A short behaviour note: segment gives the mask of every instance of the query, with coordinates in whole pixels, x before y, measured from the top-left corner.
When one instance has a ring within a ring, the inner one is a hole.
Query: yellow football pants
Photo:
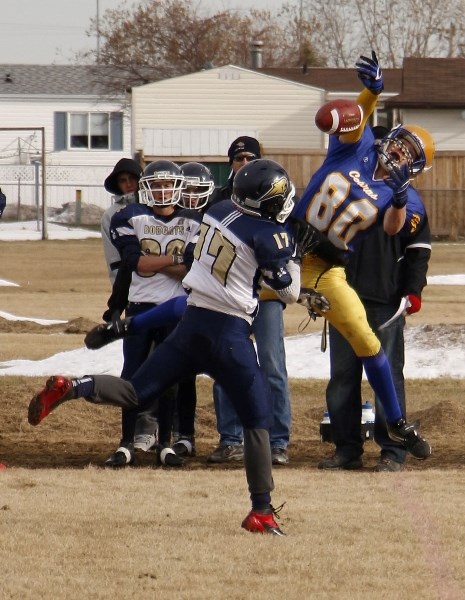
[[[323,315],[345,338],[349,343],[358,357],[375,356],[380,350],[381,344],[369,324],[363,304],[355,291],[347,282],[344,268],[332,266],[325,261],[313,255],[304,256],[301,269],[301,288],[313,288],[325,296],[331,302],[331,308]]]

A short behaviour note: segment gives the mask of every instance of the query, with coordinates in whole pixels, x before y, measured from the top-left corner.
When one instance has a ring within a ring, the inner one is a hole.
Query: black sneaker
[[[403,444],[406,450],[415,458],[419,460],[424,460],[430,456],[432,451],[429,443],[425,439],[420,436],[419,431],[418,423],[409,424],[402,418],[394,423],[388,423],[388,433],[390,438]]]
[[[132,447],[120,446],[105,462],[105,466],[111,468],[123,468],[132,465],[134,462],[134,452]]]
[[[400,472],[403,468],[403,464],[396,461],[386,457],[382,457],[372,470],[375,472]]]
[[[195,446],[195,440],[193,436],[188,437],[187,436],[181,437],[173,444],[172,448],[177,456],[186,457],[192,457],[196,455]]]
[[[318,469],[330,470],[331,469],[355,470],[363,467],[363,462],[361,457],[353,458],[349,458],[341,454],[336,453],[329,458],[322,460],[318,465]]]
[[[272,464],[275,465],[284,465],[289,463],[289,457],[286,449],[284,448],[278,447],[274,447],[271,449],[272,459]]]
[[[207,463],[220,463],[235,462],[242,461],[244,457],[244,449],[242,444],[238,445],[221,445],[216,448],[207,458]]]
[[[166,447],[158,446],[157,451],[157,456],[159,464],[166,467],[182,467],[185,463],[184,459],[176,454],[174,450],[170,447]]]

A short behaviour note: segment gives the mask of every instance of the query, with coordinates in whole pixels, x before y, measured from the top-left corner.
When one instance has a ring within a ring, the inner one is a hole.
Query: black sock
[[[72,379],[73,390],[75,399],[81,397],[86,398],[92,396],[94,393],[94,381],[93,377],[89,376],[85,376],[82,378],[78,378]]]
[[[263,493],[251,493],[252,508],[254,511],[263,512],[269,509],[271,501],[271,496],[269,492]]]

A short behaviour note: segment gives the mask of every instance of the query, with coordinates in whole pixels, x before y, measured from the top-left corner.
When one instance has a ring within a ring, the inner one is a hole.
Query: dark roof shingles
[[[398,107],[442,108],[465,107],[465,58],[417,58],[412,57],[404,59],[402,69],[383,69],[386,93],[395,96],[385,98],[385,106]],[[257,71],[270,75],[321,88],[329,92],[353,93],[359,91],[360,87],[355,69],[325,68],[308,68],[305,73],[302,68],[264,68]]]
[[[402,69],[384,69],[385,91],[388,95],[398,94],[385,99],[386,106],[399,107],[405,106],[430,108],[465,107],[465,58],[404,58]],[[20,65],[2,64],[0,68],[0,95],[48,95],[97,96],[106,94],[100,82],[110,75],[112,67],[89,65]],[[358,93],[360,86],[355,69],[311,67],[305,70],[301,68],[268,68],[256,69],[257,72],[311,86],[333,93]]]
[[[458,107],[465,107],[465,59],[461,58],[405,58],[403,64],[403,86],[400,94],[386,101],[386,106],[399,107],[443,108]]]
[[[299,83],[320,88],[333,93],[358,93],[362,88],[355,69],[310,67],[305,71],[301,68],[267,68],[257,69],[257,71],[268,75],[290,80]],[[384,69],[383,73],[385,84],[385,90],[390,93],[399,93],[402,88],[402,69]]]
[[[103,95],[105,91],[100,84],[98,74],[99,70],[106,68],[93,65],[23,65],[1,64],[0,69],[0,95],[70,95],[74,96]]]

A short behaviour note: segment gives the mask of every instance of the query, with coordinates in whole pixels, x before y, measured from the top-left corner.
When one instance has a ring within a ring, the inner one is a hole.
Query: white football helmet
[[[149,206],[166,206],[175,205],[179,203],[181,192],[185,184],[185,179],[181,171],[180,167],[171,161],[165,160],[158,160],[149,164],[144,170],[139,182],[141,201]]]
[[[181,196],[179,204],[185,208],[197,210],[206,206],[215,187],[213,176],[210,170],[203,164],[196,162],[189,162],[181,165],[181,171],[185,178],[185,186],[181,192]]]

